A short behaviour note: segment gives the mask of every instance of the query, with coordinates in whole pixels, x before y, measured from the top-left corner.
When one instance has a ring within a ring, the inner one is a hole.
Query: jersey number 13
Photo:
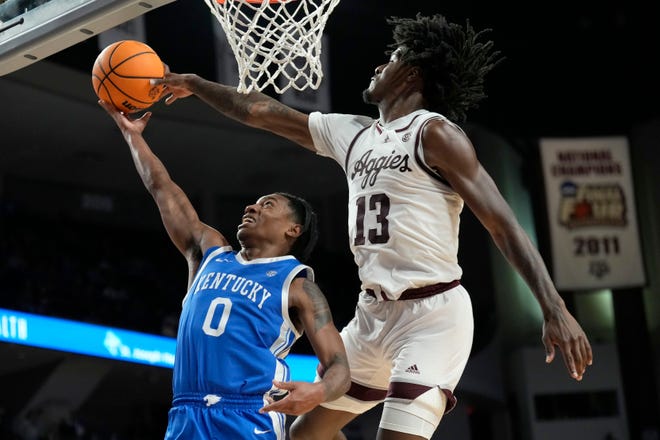
[[[389,222],[387,218],[390,210],[390,200],[386,194],[382,193],[368,195],[368,201],[366,196],[359,197],[356,201],[357,208],[356,219],[356,232],[354,241],[354,245],[364,245],[367,238],[371,244],[379,244],[386,243],[389,239]],[[375,211],[375,221],[381,228],[376,228],[368,229],[365,237],[365,229],[364,222],[367,209],[370,211]]]

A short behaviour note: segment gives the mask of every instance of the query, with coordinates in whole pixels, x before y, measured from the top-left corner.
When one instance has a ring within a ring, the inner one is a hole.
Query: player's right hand
[[[571,377],[577,381],[581,381],[588,365],[592,365],[593,361],[593,354],[588,338],[579,324],[575,319],[563,306],[560,312],[545,318],[543,329],[543,335],[542,340],[545,347],[546,355],[546,363],[552,362],[555,356],[555,346],[559,348],[562,354],[565,365]]]
[[[260,409],[261,413],[272,411],[283,413],[289,415],[300,415],[310,411],[319,404],[323,402],[324,392],[322,384],[318,382],[314,383],[298,381],[286,382],[282,382],[274,380],[273,383],[278,389],[288,391],[288,393],[284,398],[272,402]]]
[[[195,76],[192,74],[182,74],[172,73],[167,65],[165,65],[165,74],[163,78],[157,78],[151,79],[151,85],[165,85],[165,89],[162,96],[166,96],[165,103],[166,105],[170,105],[178,99],[187,97],[193,94],[188,87],[188,80]]]

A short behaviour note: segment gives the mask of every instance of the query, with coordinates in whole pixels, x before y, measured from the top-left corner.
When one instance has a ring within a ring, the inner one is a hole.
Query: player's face
[[[363,98],[366,103],[377,104],[383,100],[386,95],[396,88],[397,85],[404,79],[407,72],[406,67],[400,60],[403,48],[399,48],[392,52],[388,62],[377,67],[369,85],[363,92]]]
[[[260,198],[253,204],[246,207],[241,222],[238,226],[237,236],[239,240],[244,240],[250,238],[265,240],[274,242],[280,239],[284,240],[287,232],[296,224],[293,220],[292,212],[287,198],[278,194],[270,194]]]

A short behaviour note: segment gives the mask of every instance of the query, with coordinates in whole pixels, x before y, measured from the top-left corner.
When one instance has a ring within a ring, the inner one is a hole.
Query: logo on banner
[[[559,206],[559,224],[569,229],[598,226],[623,227],[627,225],[626,214],[626,204],[625,195],[622,187],[616,183],[606,184],[577,184],[571,181],[561,183]]]

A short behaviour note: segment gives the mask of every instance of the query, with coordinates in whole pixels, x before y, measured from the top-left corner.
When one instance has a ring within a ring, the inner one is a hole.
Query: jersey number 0
[[[232,308],[232,303],[230,299],[222,297],[218,297],[211,301],[203,325],[203,330],[206,335],[217,337],[223,334]],[[222,314],[216,327],[212,327],[213,319],[218,305],[222,305]]]

